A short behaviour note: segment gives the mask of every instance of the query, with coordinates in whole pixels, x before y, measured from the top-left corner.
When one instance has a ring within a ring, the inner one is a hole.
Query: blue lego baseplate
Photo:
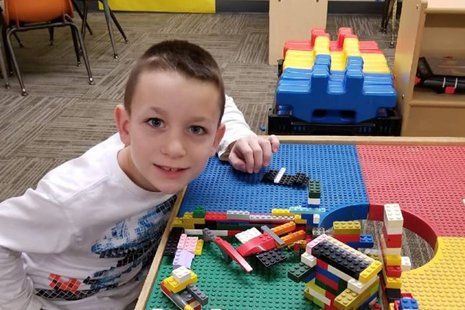
[[[276,110],[279,115],[286,114],[310,123],[354,124],[376,118],[380,109],[395,108],[397,94],[393,86],[392,76],[388,74],[363,73],[363,59],[357,55],[348,57],[346,71],[330,71],[331,59],[329,55],[317,55],[313,69],[306,69],[286,68],[280,78],[276,92]]]
[[[306,206],[308,197],[307,187],[296,188],[260,182],[263,175],[270,169],[278,170],[286,166],[286,174],[294,175],[299,172],[303,172],[312,179],[320,180],[321,186],[321,207],[326,208],[326,212],[321,215],[321,226],[327,228],[331,227],[334,220],[366,219],[368,211],[368,199],[358,158],[356,146],[350,145],[282,144],[279,152],[274,155],[271,165],[257,174],[248,174],[236,171],[227,163],[220,162],[217,158],[210,159],[206,170],[195,180],[189,186],[179,212],[181,216],[187,211],[191,212],[198,206],[203,206],[209,211],[246,210],[252,213],[271,213],[272,208],[287,208],[298,205]]]

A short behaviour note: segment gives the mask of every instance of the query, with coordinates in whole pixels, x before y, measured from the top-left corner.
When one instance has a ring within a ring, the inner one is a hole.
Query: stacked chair
[[[6,53],[9,65],[12,61],[15,72],[20,84],[22,95],[27,95],[27,93],[14,52],[11,41],[11,36],[19,32],[40,29],[49,29],[51,42],[53,42],[53,28],[68,26],[71,30],[78,66],[80,63],[80,55],[82,54],[87,71],[89,84],[93,84],[93,79],[89,62],[83,40],[78,27],[73,21],[73,8],[70,0],[4,0],[4,17],[3,37],[6,47]],[[2,72],[6,71],[2,67]]]

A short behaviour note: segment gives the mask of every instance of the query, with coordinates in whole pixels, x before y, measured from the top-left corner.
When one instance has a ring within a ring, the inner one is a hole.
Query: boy
[[[9,199],[0,204],[0,309],[123,309],[137,297],[167,221],[176,193],[201,173],[210,157],[220,148],[220,153],[230,148],[229,160],[234,167],[247,172],[257,171],[269,163],[271,155],[280,145],[275,137],[259,138],[252,134],[231,99],[225,97],[223,83],[218,66],[210,54],[199,47],[184,41],[165,41],[151,47],[137,62],[128,79],[123,106],[116,106],[115,117],[119,133],[92,148],[80,157],[65,163],[48,173],[38,184],[36,190],[28,189],[23,196]],[[225,110],[223,123],[219,123]],[[236,138],[240,138],[235,144],[231,144]]]

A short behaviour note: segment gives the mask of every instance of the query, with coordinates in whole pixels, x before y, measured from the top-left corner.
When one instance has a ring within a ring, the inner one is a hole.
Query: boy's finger
[[[255,172],[255,173],[259,172],[262,166],[263,162],[263,153],[262,148],[260,142],[259,144],[260,139],[254,139],[248,142],[250,146],[253,151],[253,160],[252,165],[253,163],[253,169],[254,170],[249,173]]]
[[[272,152],[275,153],[279,150],[280,144],[279,139],[274,135],[270,135],[269,138],[268,138],[271,144]]]
[[[245,170],[249,173],[253,173],[254,167],[254,154],[253,150],[250,145],[250,144],[242,140],[235,145],[235,152],[239,159],[241,157],[245,164]]]
[[[262,163],[264,167],[268,166],[270,163],[271,158],[272,154],[272,146],[269,140],[265,139],[260,139],[259,142],[260,145],[262,150],[262,156],[263,160]]]
[[[236,153],[230,153],[229,158],[228,158],[231,165],[234,169],[244,172],[246,171],[246,169],[244,161],[240,158],[238,157]]]

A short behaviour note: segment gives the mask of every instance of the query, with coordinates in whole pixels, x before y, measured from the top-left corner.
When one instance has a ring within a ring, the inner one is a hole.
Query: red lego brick
[[[360,234],[333,234],[332,237],[340,241],[345,243],[352,242],[360,242]]]
[[[228,256],[239,264],[243,270],[247,272],[251,272],[253,269],[248,263],[238,252],[233,246],[226,241],[219,237],[215,237],[214,241]]]
[[[325,292],[325,297],[329,298],[331,300],[331,304],[332,302],[336,297],[336,296],[327,290]]]
[[[316,272],[316,279],[320,281],[326,285],[331,288],[335,291],[338,291],[339,287],[338,283],[330,279],[321,273]]]
[[[227,221],[227,214],[224,212],[206,212],[205,219],[205,221],[211,221],[215,222],[220,221]]]
[[[263,234],[261,235],[256,237],[248,241],[247,243],[243,244],[237,248],[238,253],[244,257],[260,253],[260,252],[267,251],[274,249],[277,245],[273,238],[267,234]]]
[[[327,263],[324,261],[320,259],[317,259],[317,265],[323,269],[326,270],[328,269],[328,263]]]
[[[397,278],[401,277],[402,272],[401,267],[397,266],[386,266],[386,275],[389,277],[393,277]]]
[[[397,235],[391,234],[387,234],[384,224],[383,227],[383,232],[384,238],[386,242],[386,246],[389,248],[401,248],[402,246],[402,234],[395,234]]]

